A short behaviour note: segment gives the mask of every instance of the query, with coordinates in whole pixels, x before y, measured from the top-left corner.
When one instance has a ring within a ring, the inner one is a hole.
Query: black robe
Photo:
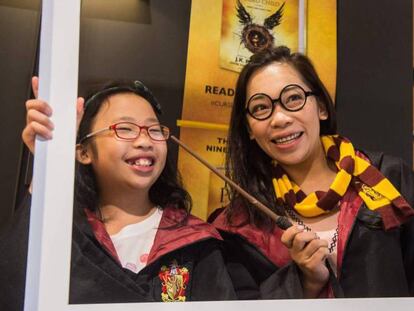
[[[213,227],[190,215],[184,226],[179,224],[182,219],[182,212],[168,206],[164,211],[149,257],[147,266],[137,274],[121,267],[118,260],[97,239],[94,231],[84,212],[77,213],[74,217],[71,263],[70,295],[70,303],[78,304],[87,303],[118,303],[181,300],[190,301],[236,299],[236,296],[223,260],[221,249],[221,238]],[[16,212],[9,228],[0,238],[0,310],[19,311],[23,310],[24,292],[27,255],[29,219],[31,197],[27,196],[22,205]]]
[[[414,296],[414,218],[410,219],[398,228],[387,231],[383,230],[381,217],[377,212],[369,210],[362,201],[353,214],[347,211],[341,211],[345,224],[349,228],[339,228],[339,240],[343,249],[337,258],[340,263],[340,270],[336,279],[331,271],[329,287],[325,294],[329,291],[336,297],[387,297]],[[230,274],[239,297],[243,299],[262,298],[304,298],[300,279],[301,275],[298,267],[290,258],[287,248],[281,243],[280,238],[282,231],[276,227],[273,232],[267,232],[256,227],[248,222],[246,213],[240,215],[240,219],[236,219],[236,224],[244,224],[240,226],[229,225],[224,211],[215,219],[214,223],[224,238],[226,247],[225,256]],[[399,159],[379,153],[365,153],[373,165],[379,169],[385,177],[389,179],[411,206],[414,207],[414,175],[411,169]]]

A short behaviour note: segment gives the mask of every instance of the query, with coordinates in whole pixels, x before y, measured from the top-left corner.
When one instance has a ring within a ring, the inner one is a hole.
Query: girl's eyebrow
[[[127,116],[121,116],[123,117],[117,118],[112,120],[112,122],[126,121],[128,122],[137,123],[137,120],[134,118]],[[148,122],[155,123],[159,123],[159,121],[158,119],[154,117],[151,117],[146,119],[143,121]]]

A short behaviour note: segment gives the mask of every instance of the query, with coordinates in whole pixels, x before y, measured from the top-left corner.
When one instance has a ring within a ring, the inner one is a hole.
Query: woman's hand
[[[53,135],[52,134],[54,128],[54,124],[51,120],[52,112],[52,108],[44,101],[38,99],[38,91],[39,81],[38,77],[32,77],[32,88],[36,99],[31,99],[26,101],[26,125],[22,133],[22,137],[23,141],[29,149],[32,154],[34,154],[35,139],[36,134],[46,140],[52,139]],[[77,129],[83,114],[84,99],[80,96],[77,100]]]
[[[317,297],[320,292],[327,282],[329,278],[329,271],[325,264],[325,259],[329,253],[328,246],[328,242],[319,238],[314,232],[310,232],[304,231],[304,226],[297,225],[289,228],[284,232],[281,238],[282,243],[288,248],[291,257],[299,267],[303,274],[302,283],[304,290],[304,294],[305,298],[310,298]]]

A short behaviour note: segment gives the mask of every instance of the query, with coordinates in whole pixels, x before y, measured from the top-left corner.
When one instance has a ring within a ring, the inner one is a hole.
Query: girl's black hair
[[[324,104],[328,113],[328,119],[320,121],[320,135],[335,134],[337,129],[335,109],[330,95],[318,76],[309,58],[299,53],[291,53],[289,48],[282,46],[265,50],[253,55],[248,63],[242,70],[237,81],[234,102],[232,110],[228,135],[228,152],[226,156],[226,174],[243,188],[276,213],[280,215],[285,215],[284,208],[277,204],[272,182],[272,173],[273,169],[272,160],[258,145],[255,140],[251,140],[249,136],[245,106],[246,100],[247,85],[253,73],[262,68],[274,62],[288,63],[300,74],[304,81],[316,95],[320,103]],[[245,199],[232,189],[228,189],[231,202],[227,211],[227,218],[230,224],[242,207],[246,209],[249,216],[248,221],[259,227],[271,230],[274,226],[273,221],[254,207]]]
[[[109,97],[116,94],[127,93],[133,93],[147,100],[151,105],[158,118],[161,114],[161,107],[159,103],[148,88],[141,81],[115,81],[105,85],[98,91],[87,97],[84,106],[84,114],[80,123],[77,135],[77,143],[79,143],[86,135],[90,133],[93,123],[98,112]],[[189,215],[192,205],[191,198],[187,191],[183,188],[180,174],[175,168],[171,158],[170,149],[168,148],[165,167],[156,181],[149,190],[149,197],[152,203],[158,205],[162,208],[168,205],[185,211],[185,218]],[[75,208],[86,209],[97,212],[100,195],[92,165],[87,165],[77,162],[75,176]],[[89,140],[85,140],[82,144],[88,144]]]

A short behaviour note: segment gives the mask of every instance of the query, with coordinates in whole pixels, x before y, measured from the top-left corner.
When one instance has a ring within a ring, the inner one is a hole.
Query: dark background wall
[[[40,18],[38,12],[41,2],[36,0],[16,1],[6,1],[0,0],[0,115],[0,208],[0,229],[4,226],[10,215],[15,202],[16,187],[18,180],[18,174],[22,156],[21,132],[25,122],[25,109],[24,104],[30,93],[30,88],[29,84],[36,57],[38,29]]]
[[[382,150],[402,157],[412,165],[412,0],[338,0],[338,57],[337,106],[340,131],[360,146],[372,150]],[[117,0],[117,10],[112,8],[114,2],[107,0],[84,0],[83,4],[81,24],[79,83],[79,92],[83,96],[91,86],[104,80],[117,78],[140,79],[152,89],[164,107],[164,122],[177,134],[176,119],[180,118],[184,83],[191,0],[136,0],[143,14],[138,14],[132,7],[122,7],[131,1]],[[29,159],[20,142],[20,134],[25,122],[24,102],[30,93],[30,77],[36,70],[35,62],[39,17],[38,13],[40,0],[0,0],[0,97],[1,134],[0,183],[0,229],[4,227],[24,187]]]
[[[338,5],[338,71],[336,108],[338,113],[339,128],[341,133],[349,138],[360,147],[371,150],[381,150],[387,153],[400,156],[412,167],[412,158],[413,124],[412,117],[413,101],[412,92],[413,78],[412,59],[413,55],[412,10],[412,0],[400,0],[396,1],[380,0],[339,0]]]
[[[89,89],[97,82],[113,79],[138,79],[145,83],[153,92],[162,105],[163,111],[162,121],[177,135],[176,119],[180,119],[183,99],[191,0],[137,0],[139,7],[145,14],[133,15],[127,12],[138,8],[130,7],[131,1],[125,1],[121,0],[117,2],[118,10],[113,11],[114,1],[89,0],[84,2],[81,15],[80,51],[79,68],[79,91],[81,95],[87,94]],[[177,153],[176,145],[170,145],[173,153]],[[101,11],[97,11],[97,7],[101,7]]]

